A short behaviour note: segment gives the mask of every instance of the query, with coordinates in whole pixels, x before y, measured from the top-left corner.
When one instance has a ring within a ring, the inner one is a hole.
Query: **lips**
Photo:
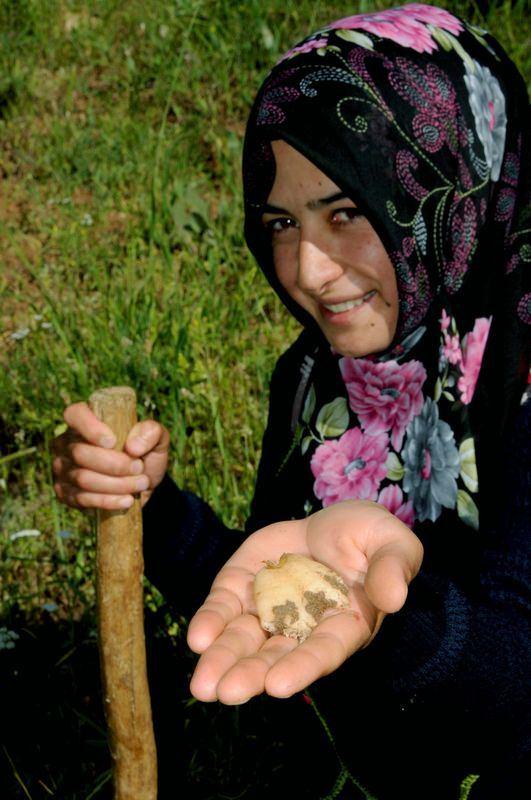
[[[361,297],[351,300],[347,300],[335,303],[320,304],[322,315],[328,318],[340,318],[347,314],[348,312],[356,310],[372,299],[376,294],[376,290],[372,290]]]
[[[332,312],[337,313],[351,309],[360,305],[374,295],[376,291],[371,291],[362,296],[362,297],[350,300],[340,301],[336,303],[332,303],[322,304],[326,308]]]

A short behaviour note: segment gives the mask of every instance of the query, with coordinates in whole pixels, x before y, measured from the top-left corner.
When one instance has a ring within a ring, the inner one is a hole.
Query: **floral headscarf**
[[[488,513],[487,503],[479,504],[479,495],[496,498],[496,464],[503,436],[524,389],[527,372],[526,340],[531,320],[531,293],[524,286],[524,268],[531,259],[529,200],[528,100],[522,78],[499,44],[487,33],[432,5],[410,4],[399,8],[341,19],[314,34],[285,54],[267,77],[256,98],[248,124],[243,163],[247,242],[269,281],[288,309],[314,336],[322,353],[328,352],[329,369],[310,381],[296,431],[301,457],[307,459],[313,477],[305,512],[351,497],[380,501],[412,527],[457,516],[469,531],[479,528],[480,514]],[[275,275],[270,242],[261,223],[262,210],[274,181],[275,165],[270,142],[283,138],[316,165],[360,207],[379,236],[395,268],[399,295],[399,319],[395,337],[387,352],[361,358],[334,358],[314,320],[288,296]]]

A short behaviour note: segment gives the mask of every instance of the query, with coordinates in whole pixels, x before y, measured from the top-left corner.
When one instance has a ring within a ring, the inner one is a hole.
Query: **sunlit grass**
[[[319,0],[228,1],[94,0],[90,3],[61,0],[0,0],[0,399],[0,599],[3,624],[22,635],[8,658],[15,659],[55,625],[64,635],[53,643],[54,670],[70,669],[65,679],[81,692],[83,661],[75,661],[84,641],[94,649],[93,539],[90,519],[53,501],[50,442],[61,428],[64,405],[87,397],[98,386],[127,383],[137,390],[140,416],[156,416],[171,430],[172,472],[179,484],[203,496],[228,525],[241,527],[249,507],[267,410],[268,382],[275,360],[299,332],[247,254],[243,241],[240,175],[241,146],[246,116],[257,86],[275,60],[294,40],[333,18],[394,3],[330,3]],[[529,75],[529,19],[523,2],[505,2],[485,20],[525,74]],[[61,796],[61,772],[32,773],[31,764],[7,747],[20,796]],[[85,771],[76,797],[100,796],[106,753],[101,733],[99,766]],[[442,4],[482,25],[486,23],[472,2]],[[90,706],[78,726],[82,741],[101,713]],[[211,726],[217,714],[192,705],[186,711],[198,731],[201,713]],[[199,745],[193,769],[207,783],[205,756]],[[161,602],[154,592],[147,600],[156,616]],[[225,728],[234,710],[218,712]],[[39,535],[12,537],[19,531],[39,531]],[[165,633],[175,643],[180,637],[179,625],[173,634]]]

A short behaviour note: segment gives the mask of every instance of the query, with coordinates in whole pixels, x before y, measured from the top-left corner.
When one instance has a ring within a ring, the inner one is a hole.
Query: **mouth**
[[[322,315],[326,318],[335,322],[341,322],[348,316],[350,316],[350,312],[354,312],[370,301],[377,294],[376,290],[372,290],[362,297],[357,299],[336,304],[319,304]]]

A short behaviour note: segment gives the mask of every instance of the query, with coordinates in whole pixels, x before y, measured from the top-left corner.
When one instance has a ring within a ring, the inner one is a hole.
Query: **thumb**
[[[153,451],[158,454],[166,453],[169,448],[169,433],[162,425],[154,420],[144,420],[136,424],[129,432],[125,446],[125,450],[131,455],[137,457],[142,457]]]
[[[410,561],[401,547],[394,543],[382,546],[375,552],[370,560],[364,583],[365,592],[373,604],[380,610],[386,613],[392,613],[398,611],[404,604],[407,596],[409,583],[416,573],[412,571]]]

